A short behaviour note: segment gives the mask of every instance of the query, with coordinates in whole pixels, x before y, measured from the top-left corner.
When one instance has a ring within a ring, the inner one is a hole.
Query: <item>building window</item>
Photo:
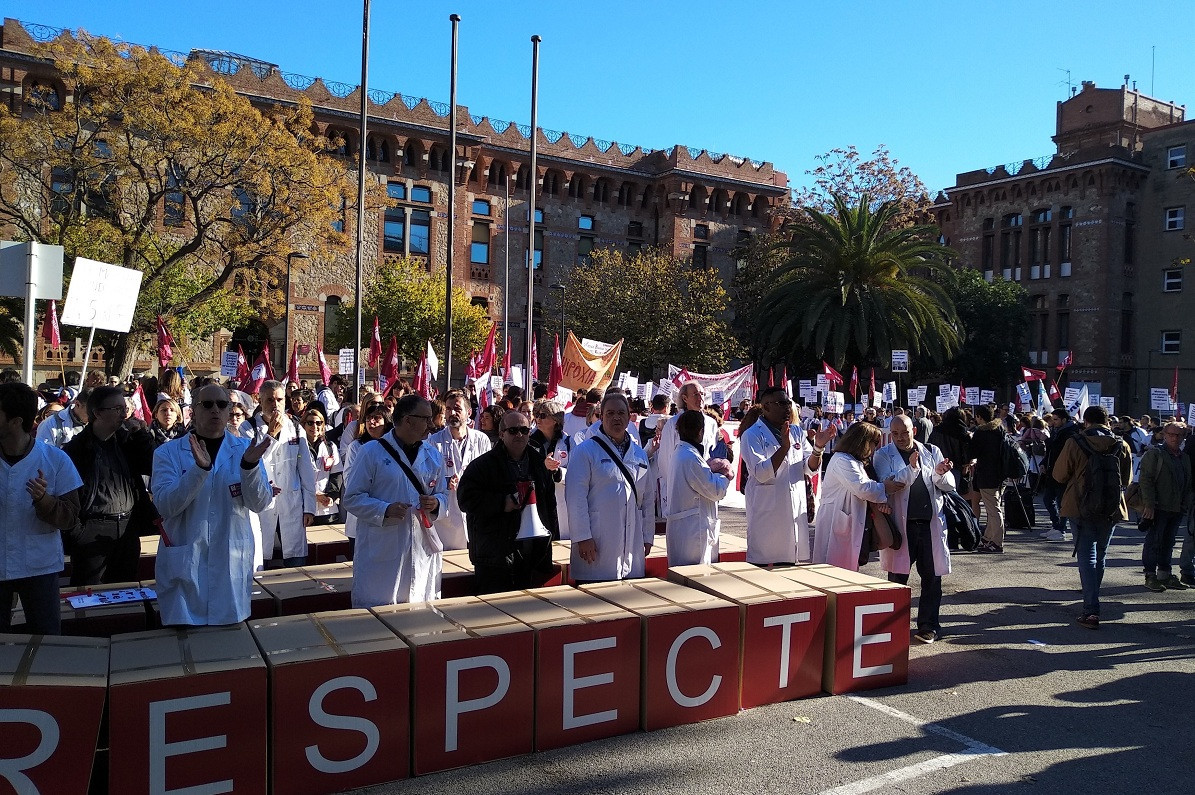
[[[1003,216],[1001,223],[1002,228],[1009,228],[1020,227],[1022,224],[1022,216],[1018,213],[1014,213]]]
[[[1069,263],[1071,259],[1071,232],[1072,228],[1070,224],[1059,224],[1058,248],[1059,260],[1062,263]]]
[[[62,167],[54,167],[51,171],[51,183],[50,212],[53,217],[65,217],[78,200],[75,194],[74,175],[72,170]]]
[[[594,238],[590,236],[581,236],[578,241],[577,258],[578,265],[587,265],[589,262],[589,258],[594,246]]]
[[[1052,219],[1052,210],[1045,208],[1033,211],[1033,224],[1049,223]]]
[[[542,268],[544,255],[544,230],[536,228],[535,233],[534,258],[533,257],[534,269],[538,270]]]
[[[1059,312],[1056,317],[1057,319],[1056,323],[1057,349],[1064,351],[1070,351],[1069,336],[1069,312]]]
[[[981,249],[981,265],[983,271],[993,271],[994,235],[988,234],[983,237]]]
[[[708,240],[709,236],[709,227],[705,224],[696,224],[694,227],[693,238],[701,240]]]
[[[413,210],[410,215],[410,250],[412,254],[428,255],[429,251],[430,231],[430,212],[426,210]]]
[[[338,330],[339,311],[341,306],[341,296],[331,295],[325,300],[323,319],[324,317],[324,334],[323,341],[325,349],[331,349]]]
[[[1184,219],[1185,209],[1182,205],[1178,207],[1165,208],[1165,218],[1164,229],[1167,231],[1175,231],[1184,229]]]
[[[1167,169],[1173,169],[1185,167],[1186,157],[1186,149],[1185,145],[1178,145],[1167,148]]]
[[[485,200],[475,199],[472,203],[472,213],[478,215],[489,216],[491,213],[491,205],[489,201]]]
[[[405,208],[401,206],[386,207],[384,215],[384,223],[383,252],[392,253],[400,254],[405,253],[404,243],[405,231]],[[405,199],[406,195],[405,185],[401,183],[388,183],[387,188],[387,194],[390,199],[395,200]]]
[[[1176,269],[1167,269],[1163,271],[1163,292],[1181,292],[1183,284],[1183,273],[1182,269],[1174,268]]]
[[[587,215],[581,215],[578,219],[577,229],[588,231],[594,230],[594,217]]]
[[[639,238],[643,237],[643,223],[640,221],[630,221],[628,224],[628,229],[627,236],[633,238]]]
[[[472,230],[470,260],[471,264],[489,265],[490,233],[489,224],[481,223],[474,223]]]
[[[168,167],[166,185],[168,189],[164,196],[163,215],[163,225],[169,227],[182,227],[185,221],[185,198],[183,192],[177,189],[180,185],[179,175],[181,171],[176,165],[172,164]]]
[[[1161,338],[1160,353],[1165,354],[1179,354],[1181,350],[1181,331],[1177,330],[1171,330],[1161,332]]]
[[[428,203],[432,201],[430,187],[417,185],[411,189],[410,199],[415,202]]]
[[[344,217],[347,204],[346,199],[342,196],[336,206],[337,217],[330,224],[332,230],[338,233],[343,233],[345,226]]]
[[[56,111],[61,109],[61,98],[56,88],[45,83],[35,82],[30,85],[28,96],[31,105],[38,110]]]
[[[707,266],[708,245],[695,245],[693,250],[692,265],[695,268],[703,268]]]
[[[542,209],[536,209],[535,214],[535,220],[536,224],[542,224],[544,221],[544,214]]]

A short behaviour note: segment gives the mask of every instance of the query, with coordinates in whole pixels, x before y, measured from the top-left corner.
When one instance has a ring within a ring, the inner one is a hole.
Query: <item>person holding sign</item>
[[[747,527],[747,561],[757,565],[786,564],[810,560],[812,553],[807,508],[806,477],[820,471],[825,446],[837,436],[837,430],[829,425],[813,434],[811,442],[800,426],[793,428],[792,403],[783,387],[766,387],[760,393],[760,419],[743,432],[740,442],[740,454],[747,477],[745,500]]]
[[[444,511],[448,502],[446,466],[438,450],[426,442],[433,418],[431,403],[414,393],[400,398],[394,406],[394,426],[390,433],[359,449],[347,474],[342,504],[357,520],[352,597],[353,607],[371,607],[388,604],[430,601],[439,598],[443,545],[432,524]]]
[[[272,498],[270,483],[261,459],[273,441],[267,434],[253,440],[232,435],[227,429],[230,402],[227,388],[211,383],[194,394],[193,431],[182,438],[167,442],[155,451],[151,489],[155,505],[162,517],[162,529],[156,561],[156,589],[163,625],[224,625],[242,622],[249,617],[254,561],[254,540],[249,513],[264,510]]]

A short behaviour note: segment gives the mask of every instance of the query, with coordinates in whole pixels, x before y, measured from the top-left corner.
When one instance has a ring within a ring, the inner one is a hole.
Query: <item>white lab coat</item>
[[[343,476],[343,485],[347,486],[348,479],[354,462],[364,443],[354,438],[346,446],[342,446],[341,461]],[[357,517],[347,511],[344,501],[344,487],[342,488],[341,510],[344,515],[344,529],[347,538],[356,538]]]
[[[740,455],[748,476],[744,495],[747,526],[747,562],[758,564],[791,563],[809,560],[812,555],[805,480],[808,473],[808,459],[813,453],[806,434],[798,425],[790,427],[791,446],[779,468],[774,470],[771,459],[781,446],[762,418],[745,430],[740,439]]]
[[[712,472],[697,448],[682,440],[673,463],[668,504],[673,512],[667,518],[667,553],[669,566],[718,563],[718,541],[719,531],[718,502],[726,496],[730,481],[725,476]]]
[[[364,608],[397,603],[430,601],[439,598],[443,556],[429,540],[430,532],[422,527],[417,508],[420,494],[379,440],[359,447],[347,474],[342,502],[350,514],[356,517],[356,543],[354,557],[353,607]],[[448,497],[444,460],[435,447],[423,441],[411,467],[425,492],[436,497],[439,507],[429,519],[434,520],[445,512]],[[389,505],[397,502],[412,506],[404,519],[386,519],[384,515]],[[383,437],[400,456],[405,456],[400,443],[391,432]]]
[[[82,487],[82,481],[73,463],[66,453],[51,444],[35,443],[29,453],[14,465],[0,458],[0,510],[0,582],[57,573],[63,570],[64,557],[61,528],[38,519],[31,499],[25,489],[28,481],[37,477],[40,469],[47,482],[47,493],[57,498]],[[11,604],[0,604],[0,610],[11,610]]]
[[[567,471],[570,455],[575,446],[573,440],[567,436],[562,436],[556,444],[553,450],[548,452],[561,464],[558,470],[561,479],[555,483],[555,492],[559,532],[560,540],[570,540],[571,536],[569,528],[566,491]]]
[[[66,443],[83,430],[85,424],[77,422],[71,411],[71,407],[69,406],[44,419],[38,426],[36,433],[37,440],[61,449]]]
[[[667,420],[661,433],[660,445],[654,459],[654,466],[659,485],[660,508],[659,515],[664,518],[671,513],[668,504],[668,498],[670,491],[669,480],[677,450],[681,443],[680,437],[676,430],[676,424],[680,412]],[[703,458],[708,458],[711,450],[716,443],[718,429],[716,421],[708,415],[703,416],[705,426],[700,451]]]
[[[315,476],[314,483],[314,494],[322,494],[326,488],[332,474],[341,471],[341,459],[337,446],[321,438],[313,458]],[[334,499],[326,508],[315,501],[315,516],[330,516],[338,514],[340,508]],[[310,453],[310,443],[308,449]]]
[[[284,415],[278,438],[271,445],[262,459],[272,486],[280,490],[267,507],[255,514],[255,562],[261,569],[267,545],[272,555],[275,527],[280,530],[283,558],[304,558],[307,554],[306,529],[303,522],[303,513],[316,514],[315,491],[315,468],[305,434],[293,418]],[[248,421],[248,434],[251,439],[258,433],[266,433],[266,422],[263,416],[259,415]]]
[[[879,449],[873,456],[873,466],[881,482],[891,476],[907,486],[890,497],[891,515],[905,540],[899,550],[885,549],[880,551],[880,561],[882,570],[899,574],[909,574],[911,567],[907,528],[907,513],[910,488],[919,476],[924,480],[930,495],[933,514],[930,528],[935,574],[941,576],[951,573],[951,565],[944,514],[944,493],[956,490],[953,473],[949,470],[943,475],[936,474],[935,469],[944,457],[937,446],[913,442],[919,453],[919,468],[915,469],[905,463],[894,442]]]
[[[621,461],[635,481],[635,490],[630,486],[608,453],[596,441],[600,437],[617,456],[618,446],[602,432],[574,448],[571,454],[565,492],[572,545],[570,573],[577,581],[604,581],[642,577],[645,573],[645,546],[653,544],[654,526],[651,517],[647,456],[641,447],[631,443]],[[577,542],[591,539],[597,545],[597,560],[592,564],[581,560]]]
[[[242,457],[252,442],[227,431],[210,472],[197,467],[190,445],[190,434],[165,443],[155,451],[151,490],[170,545],[160,540],[156,561],[156,593],[164,625],[221,625],[241,622],[249,617],[254,553],[250,514],[265,508],[273,496],[263,463],[245,470],[241,466]]]
[[[858,560],[864,532],[868,503],[883,503],[887,501],[884,485],[869,478],[862,463],[850,455],[839,453],[831,458],[820,487],[819,504],[815,517],[816,533],[813,552],[813,562],[824,563],[855,571],[859,568]],[[839,512],[846,512],[851,518],[844,533],[835,533],[835,518]]]
[[[427,442],[437,449],[444,460],[447,479],[455,476],[459,479],[468,465],[475,459],[491,449],[491,443],[488,436],[480,431],[466,428],[466,439],[459,441],[452,438],[450,429],[446,426],[428,437]],[[434,523],[446,551],[467,549],[467,521],[457,502],[457,493],[455,489],[447,491],[447,508]]]

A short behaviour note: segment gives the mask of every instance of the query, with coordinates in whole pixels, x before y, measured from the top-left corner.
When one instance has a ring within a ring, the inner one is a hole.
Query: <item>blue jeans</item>
[[[11,627],[12,614],[11,607],[14,594],[19,596],[25,616],[26,625],[24,631],[29,634],[61,635],[58,579],[59,573],[47,574],[4,581],[0,581],[0,632],[8,632]]]
[[[1075,539],[1075,549],[1083,596],[1083,615],[1094,615],[1098,617],[1100,613],[1099,592],[1104,574],[1107,549],[1114,531],[1115,523],[1111,521],[1093,521],[1080,518],[1076,520]]]
[[[1174,545],[1183,517],[1181,511],[1171,511],[1155,510],[1154,517],[1146,534],[1143,547],[1143,565],[1146,576],[1157,576],[1166,580],[1171,574],[1171,563]]]
[[[1060,504],[1065,487],[1059,484],[1052,479],[1043,477],[1041,483],[1040,492],[1053,529],[1063,532],[1067,532],[1067,519],[1060,516],[1059,511]]]

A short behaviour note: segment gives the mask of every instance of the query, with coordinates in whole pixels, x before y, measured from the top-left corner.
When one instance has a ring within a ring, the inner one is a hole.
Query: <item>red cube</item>
[[[334,563],[341,562],[342,557],[346,562],[349,558],[349,540],[343,531],[343,525],[322,525],[308,528],[306,532],[308,545],[308,559],[313,565]]]
[[[260,572],[254,576],[258,583],[275,599],[276,615],[282,616],[333,610],[350,607],[352,593],[339,591],[335,586],[315,580],[303,568],[286,568]]]
[[[739,604],[741,623],[741,708],[746,708],[811,696],[821,690],[825,635],[826,594],[749,564],[724,563],[675,567],[669,572],[673,580]]]
[[[827,693],[836,694],[905,684],[908,678],[910,590],[907,586],[824,564],[773,569],[775,573],[827,594],[827,634],[823,667],[823,688]]]
[[[0,634],[0,718],[3,740],[0,745],[0,779],[9,785],[4,791],[83,794],[88,792],[106,695],[109,651],[108,639]]]
[[[265,657],[270,672],[271,724],[271,779],[273,792],[318,795],[406,778],[410,772],[409,648],[367,609],[267,619],[250,623],[250,628]]]
[[[584,585],[583,590],[632,612],[642,618],[642,673],[641,724],[644,729],[651,730],[734,714],[738,711],[739,669],[739,609],[730,602],[675,583],[651,579]]]
[[[534,634],[531,628],[476,597],[465,597],[432,602],[394,605],[372,608],[376,615],[412,648],[413,772],[419,775],[526,753],[533,749],[534,722]]]
[[[299,569],[309,576],[327,595],[327,607],[322,610],[346,610],[351,609],[351,594],[353,582],[353,564],[349,562],[332,562],[324,564],[305,566]]]
[[[109,735],[110,749],[109,792],[131,795],[184,790],[247,793],[267,793],[267,668],[245,623],[227,626],[161,630],[113,636],[109,672]]]
[[[641,619],[629,611],[574,588],[565,585],[483,597],[498,608],[534,628],[536,635],[536,687],[535,748],[541,751],[637,731],[640,722]]]

